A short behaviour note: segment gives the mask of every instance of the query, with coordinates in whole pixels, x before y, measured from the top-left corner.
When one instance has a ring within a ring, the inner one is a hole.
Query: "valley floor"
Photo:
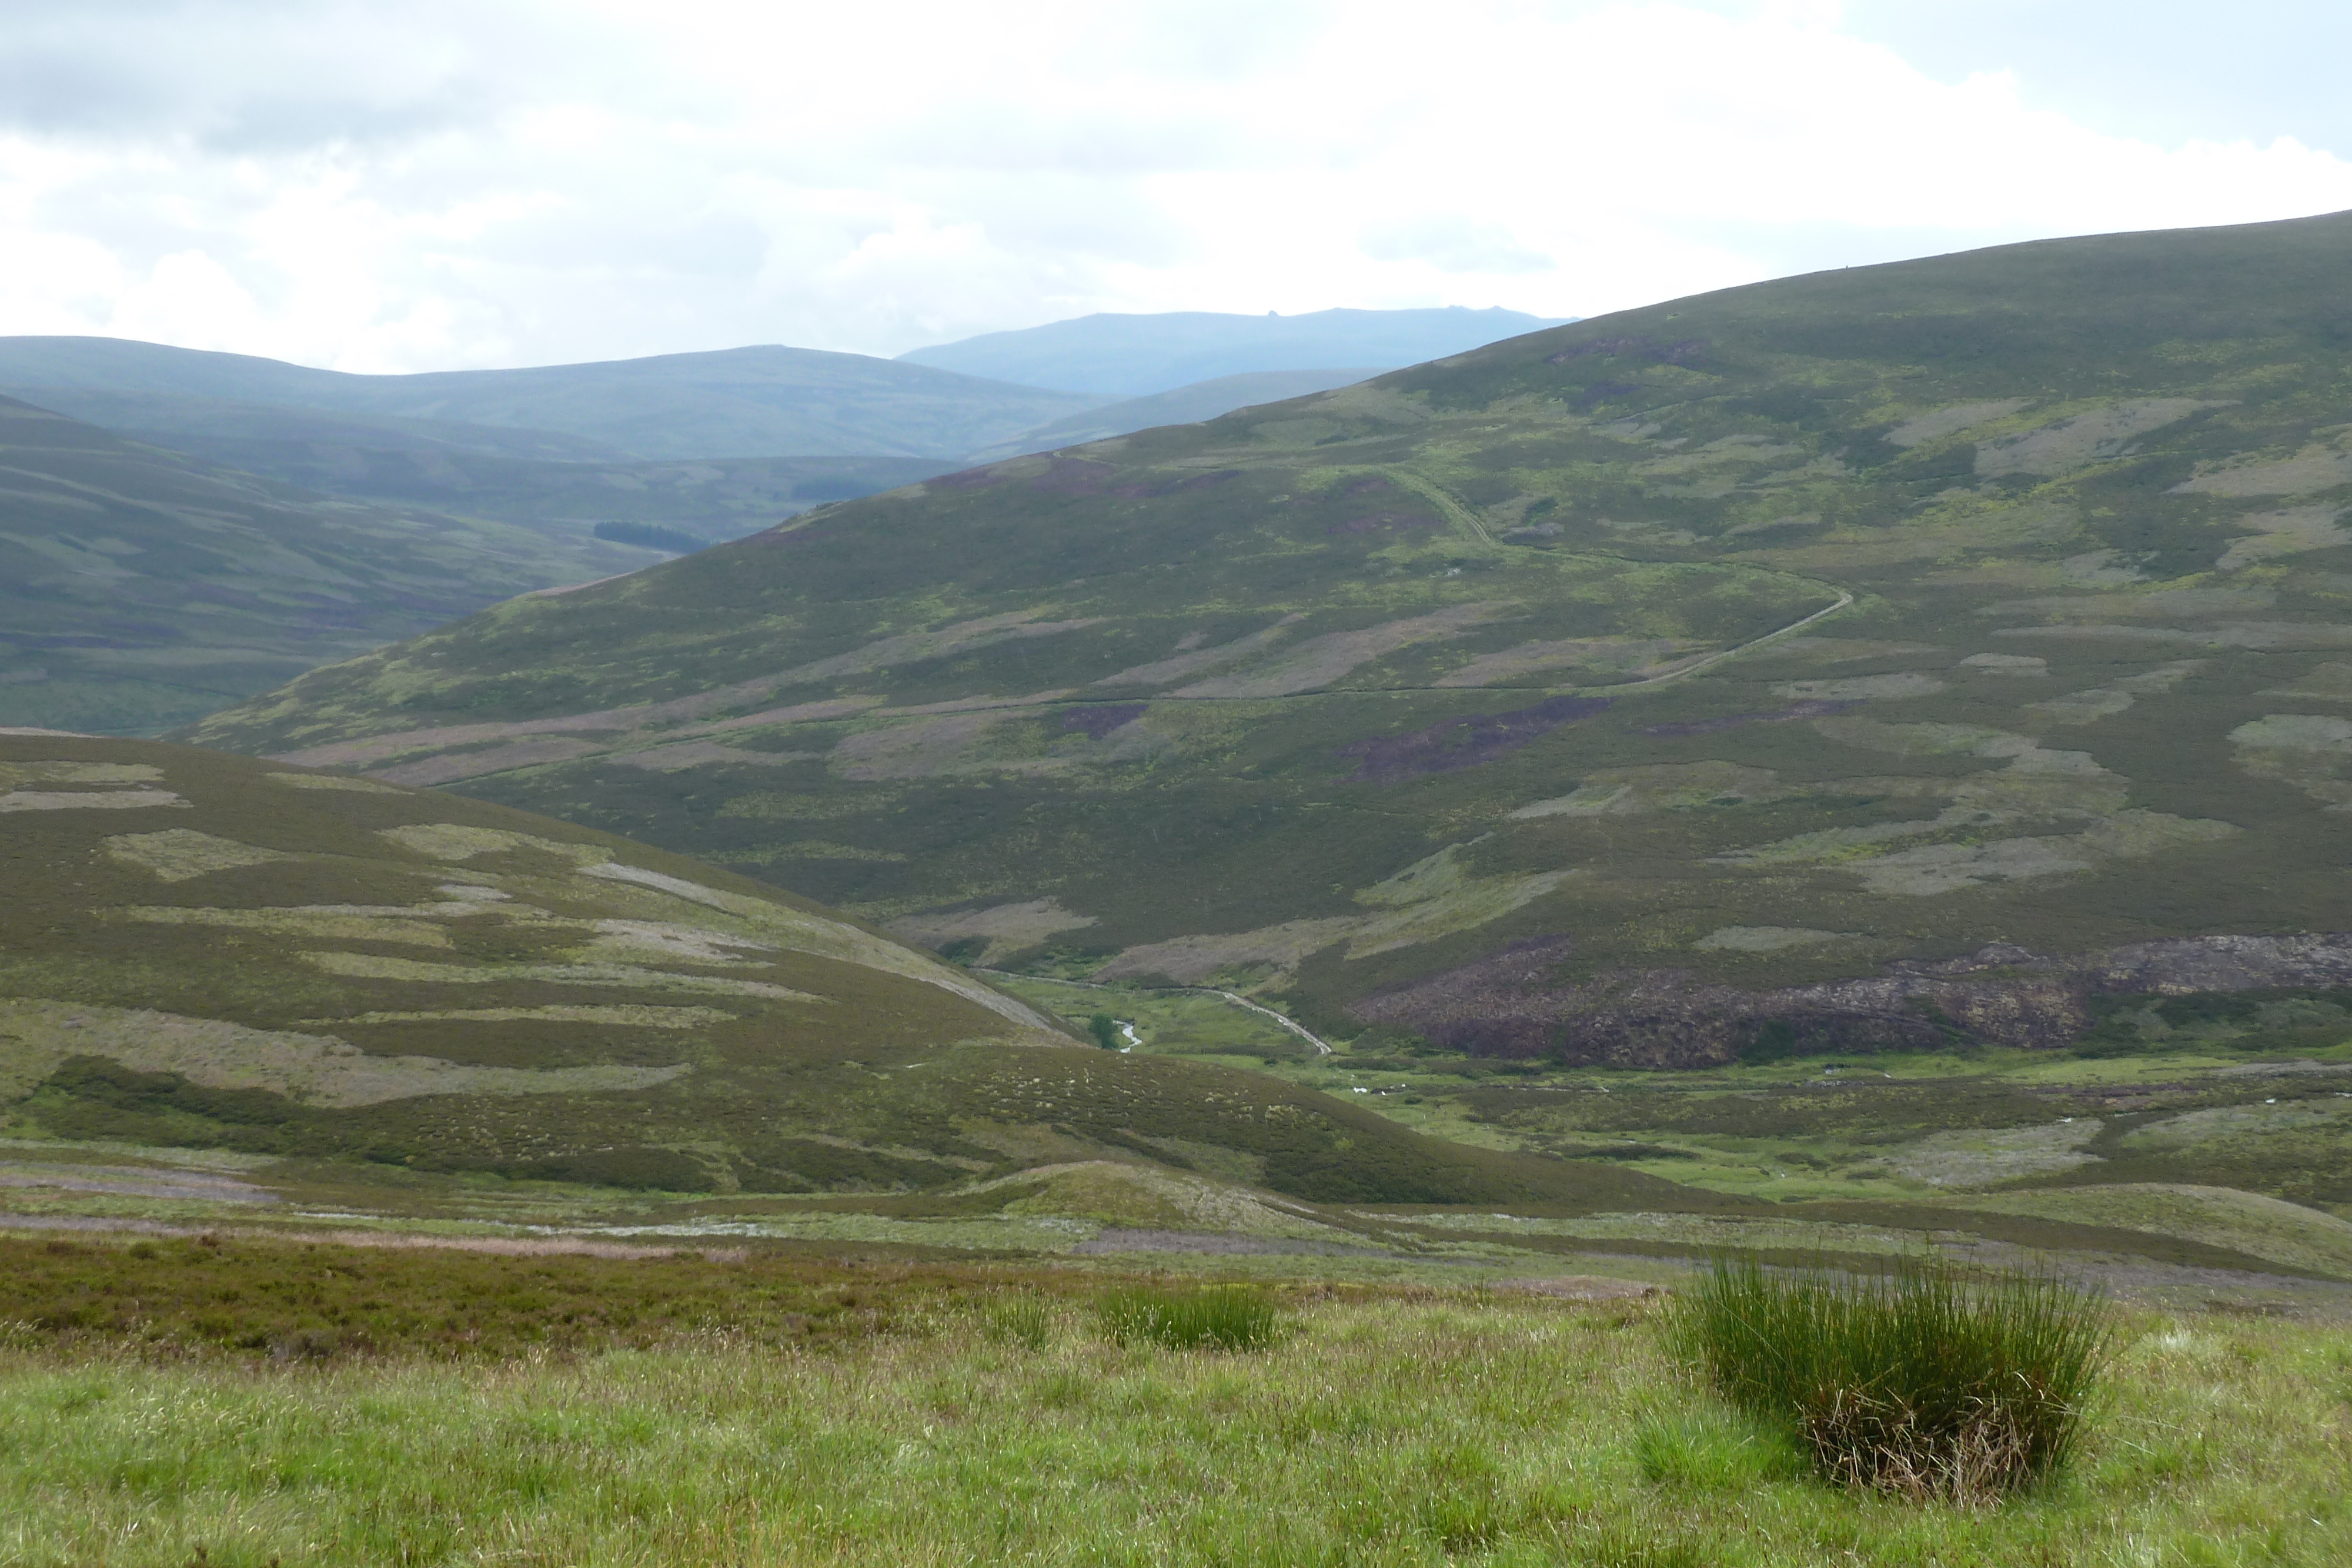
[[[2238,1315],[2135,1313],[2075,1469],[2042,1492],[1973,1511],[1837,1493],[1809,1479],[1782,1443],[1728,1415],[1668,1359],[1654,1300],[1576,1303],[1524,1293],[1295,1285],[1276,1290],[1285,1332],[1268,1349],[1230,1354],[1117,1345],[1095,1314],[1100,1280],[1070,1272],[655,1259],[616,1262],[341,1249],[115,1239],[0,1242],[16,1297],[0,1360],[0,1563],[106,1565],[1032,1563],[1797,1565],[2331,1563],[2352,1560],[2352,1332]],[[163,1321],[194,1325],[208,1294],[218,1341],[60,1324],[73,1281],[84,1304],[143,1288]],[[243,1333],[307,1298],[358,1324],[341,1338]]]

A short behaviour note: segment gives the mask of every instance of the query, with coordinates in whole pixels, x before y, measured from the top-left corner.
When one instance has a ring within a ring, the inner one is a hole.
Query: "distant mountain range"
[[[1386,370],[1441,358],[1575,319],[1539,318],[1497,308],[1482,310],[1453,308],[1373,310],[1338,308],[1291,316],[1187,312],[1137,314],[1101,313],[1028,329],[987,334],[901,354],[898,362],[1070,392],[1135,398],[1244,374],[1360,366]]]
[[[1109,400],[1107,396],[1012,385],[868,356],[769,346],[576,365],[394,375],[355,375],[249,357],[101,338],[0,338],[0,391],[69,414],[165,441],[179,432],[253,440],[335,440],[359,446],[482,450],[515,456],[595,459],[843,455],[952,458]]]

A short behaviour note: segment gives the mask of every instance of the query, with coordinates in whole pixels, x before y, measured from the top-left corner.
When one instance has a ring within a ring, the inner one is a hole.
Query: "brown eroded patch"
[[[1063,716],[1063,728],[1083,731],[1089,739],[1097,740],[1141,716],[1149,706],[1140,702],[1075,708],[1066,712]]]

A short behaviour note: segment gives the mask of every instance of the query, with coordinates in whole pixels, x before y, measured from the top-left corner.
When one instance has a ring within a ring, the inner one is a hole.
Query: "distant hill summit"
[[[898,361],[1028,385],[1134,399],[1244,373],[1366,367],[1386,370],[1452,355],[1573,319],[1539,318],[1497,308],[1475,310],[1458,308],[1380,310],[1338,308],[1291,316],[1190,312],[1139,314],[1100,313],[1023,329],[991,333],[901,354]]]
[[[796,1193],[931,1189],[1090,1160],[1215,1172],[1309,1199],[1481,1202],[1677,1192],[1652,1177],[1425,1139],[1367,1111],[1255,1074],[1082,1047],[1028,1008],[955,967],[785,893],[625,840],[447,794],[169,745],[0,730],[0,801],[8,882],[0,907],[0,1134],[233,1150],[254,1155],[693,1192]]]
[[[0,391],[116,428],[136,430],[167,441],[175,429],[246,439],[317,440],[320,416],[334,416],[342,437],[356,445],[395,449],[423,444],[532,458],[581,459],[853,455],[951,459],[1103,402],[1107,397],[1011,385],[876,357],[772,346],[524,369],[361,376],[254,358],[100,337],[0,337]]]
[[[1213,983],[1280,996],[1318,1034],[1384,1030],[1487,1052],[1641,1064],[1960,1044],[2065,1045],[2120,1018],[2158,1039],[2152,997],[2233,990],[2333,1009],[2352,971],[2352,213],[2273,224],[2049,241],[1761,283],[1541,331],[1338,390],[938,477],[569,596],[520,601],[302,680],[203,724],[212,742],[422,780],[616,827],[780,881],[928,942],[1072,977]],[[450,740],[451,727],[493,725],[579,747],[561,759]],[[793,761],[736,760],[671,749],[717,739]]]
[[[523,591],[622,573],[655,558],[593,538],[588,529],[536,528],[457,518],[413,507],[358,505],[186,459],[6,397],[0,400],[0,723],[122,733],[150,732],[183,723],[320,664],[349,657]]]

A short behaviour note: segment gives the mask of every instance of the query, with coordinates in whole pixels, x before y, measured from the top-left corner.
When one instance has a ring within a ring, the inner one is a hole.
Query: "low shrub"
[[[1098,1317],[1105,1333],[1121,1346],[1145,1342],[1171,1349],[1212,1348],[1231,1351],[1259,1348],[1272,1343],[1279,1328],[1275,1306],[1258,1291],[1242,1287],[1217,1287],[1194,1291],[1135,1288],[1108,1292],[1097,1303]]]
[[[1843,1485],[1958,1500],[1986,1498],[2048,1475],[2064,1463],[2078,1437],[2084,1406],[2106,1362],[2112,1341],[2111,1314],[2103,1301],[2049,1274],[2006,1273],[1983,1281],[1968,1281],[1948,1267],[1913,1260],[1876,1279],[1839,1276],[1822,1270],[1782,1276],[1747,1259],[1717,1261],[1677,1303],[1675,1333],[1682,1348],[1730,1404],[1761,1419],[1791,1424],[1820,1473]]]

